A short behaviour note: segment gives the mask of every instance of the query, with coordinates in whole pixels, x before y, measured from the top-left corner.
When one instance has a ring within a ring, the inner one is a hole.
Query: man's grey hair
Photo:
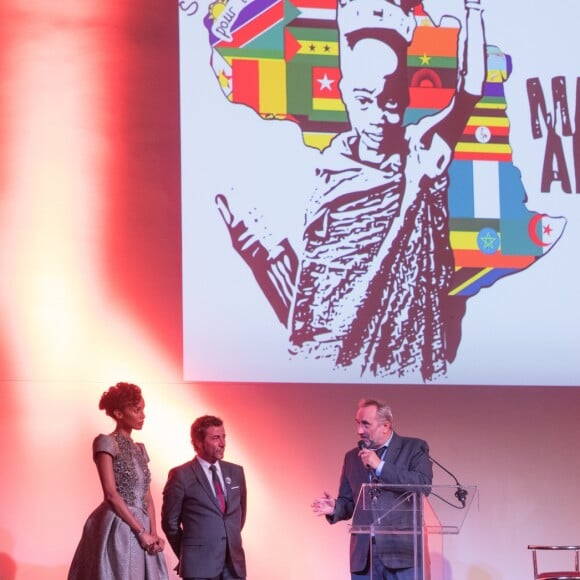
[[[363,407],[374,406],[377,408],[377,416],[380,421],[388,422],[392,424],[393,420],[393,417],[391,409],[387,404],[379,400],[363,398],[358,403],[359,408]]]

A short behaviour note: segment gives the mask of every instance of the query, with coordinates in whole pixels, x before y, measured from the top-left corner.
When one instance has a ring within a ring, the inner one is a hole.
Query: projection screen
[[[184,379],[196,381],[525,385],[577,385],[580,314],[576,294],[580,191],[580,148],[578,130],[577,1],[562,0],[530,6],[527,2],[379,0],[236,0],[207,3],[184,0],[180,6],[180,73],[181,83]]]

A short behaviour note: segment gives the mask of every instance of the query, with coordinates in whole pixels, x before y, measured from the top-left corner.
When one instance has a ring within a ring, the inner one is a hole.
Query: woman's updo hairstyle
[[[101,397],[99,404],[99,409],[104,410],[107,415],[114,418],[114,411],[122,409],[129,406],[136,406],[142,399],[141,389],[137,385],[126,382],[119,382],[108,389]]]

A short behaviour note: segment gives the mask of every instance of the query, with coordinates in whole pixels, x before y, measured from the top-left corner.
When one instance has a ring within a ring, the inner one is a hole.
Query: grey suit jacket
[[[385,464],[377,483],[394,485],[401,484],[430,485],[432,481],[432,465],[428,455],[428,444],[421,439],[402,437],[394,433],[385,457]],[[352,517],[358,495],[362,485],[369,482],[369,472],[363,465],[358,455],[359,449],[355,448],[346,453],[343,466],[335,511],[327,520],[332,524]],[[405,568],[413,566],[413,549],[411,536],[388,536],[383,534],[376,537],[378,551],[384,565],[391,568]],[[350,572],[359,572],[364,571],[368,560],[370,544],[368,535],[352,533],[351,537],[350,550]]]
[[[163,494],[161,517],[162,528],[172,548],[179,559],[179,574],[183,577],[213,578],[221,573],[225,564],[228,549],[235,572],[239,578],[246,578],[245,556],[242,546],[241,531],[245,522],[247,492],[244,472],[241,466],[220,460],[220,465],[224,481],[227,506],[226,512],[222,513],[217,499],[199,461],[195,459],[170,470]]]

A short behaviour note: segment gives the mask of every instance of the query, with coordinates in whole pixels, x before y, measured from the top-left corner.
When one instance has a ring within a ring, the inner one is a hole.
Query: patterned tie
[[[212,479],[216,494],[222,513],[224,513],[226,509],[226,505],[225,498],[221,484],[218,476],[217,471],[215,464],[210,465],[210,469],[212,473]]]
[[[386,448],[385,446],[384,446],[377,449],[373,450],[377,455],[382,462],[383,459],[382,457],[385,452]],[[379,479],[376,476],[374,471],[370,472],[369,473],[369,482],[374,484],[379,483]]]
[[[384,453],[386,449],[386,447],[384,446],[377,449],[376,448],[375,452],[379,458],[380,459],[382,460],[382,456]]]

